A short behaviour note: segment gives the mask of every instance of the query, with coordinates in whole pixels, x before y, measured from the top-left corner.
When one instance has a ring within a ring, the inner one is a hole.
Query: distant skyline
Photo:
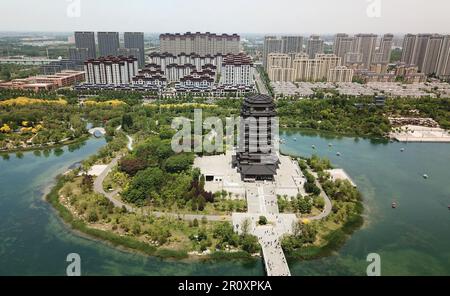
[[[25,31],[68,32],[81,30],[92,31],[140,31],[150,33],[179,32],[194,31],[223,33],[296,34],[315,33],[320,34],[373,32],[374,33],[450,33],[450,19],[448,15],[450,8],[450,1],[446,0],[292,0],[174,0],[155,1],[146,0],[2,0],[0,16],[0,31]]]

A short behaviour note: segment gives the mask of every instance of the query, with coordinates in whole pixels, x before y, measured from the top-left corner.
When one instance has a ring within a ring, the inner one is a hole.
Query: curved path
[[[325,203],[323,211],[319,214],[315,216],[311,217],[305,217],[306,219],[311,220],[318,220],[322,219],[326,217],[331,213],[332,207],[332,203],[330,199],[326,193],[325,192],[322,186],[316,177],[315,183],[321,191],[320,195],[324,200]],[[307,170],[311,173],[312,173],[310,169]]]
[[[170,217],[181,220],[189,221],[205,219],[209,221],[232,221],[234,229],[238,225],[245,219],[251,218],[256,221],[258,215],[270,215],[274,216],[276,222],[274,226],[266,227],[259,227],[253,226],[253,231],[251,231],[258,239],[259,243],[261,244],[266,271],[268,276],[291,276],[290,271],[280,243],[280,239],[282,235],[290,232],[286,226],[290,220],[292,226],[292,221],[298,219],[294,214],[279,214],[276,196],[269,190],[268,198],[277,208],[267,209],[264,189],[261,184],[257,184],[257,199],[256,204],[260,206],[256,208],[256,213],[244,213],[240,214],[234,213],[233,216],[226,215],[222,216],[214,215],[182,214],[150,211],[140,208],[135,208],[115,198],[119,191],[118,189],[107,193],[103,188],[103,182],[106,177],[118,163],[123,154],[119,153],[107,166],[103,172],[94,180],[94,191],[103,195],[117,207],[125,208],[130,212],[142,213],[144,215],[152,215],[156,217]],[[315,182],[321,191],[320,195],[324,198],[325,203],[323,212],[313,217],[308,217],[309,220],[319,220],[325,218],[331,213],[332,205],[331,201],[316,178]],[[128,141],[127,147],[131,152],[132,148],[133,139],[127,135]]]
[[[123,155],[118,155],[109,163],[105,169],[94,181],[94,191],[105,196],[107,199],[113,203],[115,207],[124,207],[130,212],[141,212],[145,215],[153,215],[157,217],[171,217],[176,218],[181,220],[192,221],[196,219],[201,221],[204,217],[209,221],[231,221],[231,216],[208,215],[190,214],[166,213],[165,212],[149,211],[142,209],[133,207],[128,204],[121,201],[114,197],[119,193],[119,190],[109,191],[111,192],[106,192],[103,187],[103,182],[106,177],[117,164],[120,159]]]
[[[131,136],[127,135],[126,136],[128,140],[127,147],[127,149],[130,151],[134,150],[133,149],[133,140]]]
[[[153,215],[157,217],[161,217],[166,216],[188,221],[199,220],[205,218],[209,221],[231,221],[232,217],[229,215],[212,215],[190,214],[170,213],[154,211],[148,211],[133,207],[128,204],[121,201],[114,197],[120,192],[120,190],[116,190],[108,192],[104,191],[103,184],[105,178],[118,163],[118,162],[123,155],[118,155],[110,162],[102,173],[95,179],[94,184],[94,191],[105,196],[109,200],[113,203],[115,207],[126,208],[130,212],[136,212],[140,211],[147,215]],[[319,214],[315,216],[311,217],[305,217],[306,219],[311,220],[318,220],[322,219],[326,217],[330,214],[332,209],[332,205],[331,201],[324,191],[320,184],[316,179],[316,184],[321,190],[321,195],[324,199],[325,203],[324,210]]]
[[[110,162],[104,170],[94,181],[94,191],[103,195],[117,207],[125,208],[130,212],[141,212],[145,215],[153,215],[157,217],[171,217],[187,221],[200,220],[205,218],[209,221],[231,221],[233,216],[227,215],[211,215],[170,213],[154,211],[148,211],[144,209],[136,208],[115,198],[120,190],[117,190],[106,192],[103,187],[103,183],[105,178],[118,163],[119,160],[124,156],[121,152]],[[321,190],[320,196],[324,198],[325,203],[324,210],[320,214],[313,217],[304,217],[310,220],[319,220],[325,218],[331,213],[332,207],[331,201],[316,178],[316,184]],[[133,138],[126,134],[128,140],[127,147],[129,151],[133,151]]]
[[[192,221],[196,219],[201,221],[204,217],[209,221],[231,221],[231,216],[208,215],[188,214],[167,213],[163,212],[148,211],[138,208],[133,207],[128,204],[121,201],[114,197],[119,193],[119,190],[109,191],[111,192],[106,192],[103,187],[103,183],[105,178],[118,163],[118,162],[123,156],[123,154],[119,154],[110,162],[104,170],[94,181],[94,185],[93,187],[94,191],[105,196],[107,199],[113,203],[115,207],[126,208],[130,212],[141,212],[145,215],[153,215],[157,217],[171,217],[179,219],[188,221]],[[132,145],[133,141],[131,137],[127,135],[128,141],[127,148],[132,151]]]

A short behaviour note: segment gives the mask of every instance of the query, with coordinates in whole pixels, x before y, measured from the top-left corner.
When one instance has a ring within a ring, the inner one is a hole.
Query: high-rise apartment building
[[[69,48],[69,60],[73,61],[77,64],[79,65],[83,65],[84,61],[88,59],[89,59],[89,52],[88,48]]]
[[[336,68],[330,69],[329,70],[327,77],[327,81],[330,82],[352,82],[354,73],[354,69],[350,69],[345,66],[337,66]]]
[[[170,34],[168,33],[160,35],[160,52],[164,53],[165,52],[177,55],[181,53],[187,53],[185,54],[195,53],[203,56],[206,55],[212,55],[220,53],[223,54],[230,54],[228,53],[237,54],[240,50],[240,36],[236,34],[229,35],[224,33],[220,35],[207,32],[205,33],[196,32],[196,33],[188,32],[184,34],[175,33],[177,34]]]
[[[222,65],[222,69],[221,84],[228,85],[239,86],[237,85],[247,86],[251,86],[254,84],[253,75],[254,67],[251,58],[243,53],[232,55],[227,55],[223,60]]]
[[[126,49],[130,49],[132,52],[136,53],[136,48],[138,51],[138,55],[135,57],[138,58],[139,67],[143,67],[145,63],[145,59],[144,38],[144,33],[142,32],[125,32],[124,35],[124,48]]]
[[[313,35],[308,39],[307,44],[306,51],[309,56],[309,58],[314,59],[316,54],[319,54],[324,52],[324,41],[317,35]]]
[[[98,32],[97,34],[99,49],[100,56],[117,56],[119,47],[120,47],[119,34],[118,32]]]
[[[333,47],[333,51],[336,56],[340,57],[345,64],[345,60],[346,54],[352,52],[353,48],[354,38],[349,36],[350,35],[346,34],[341,33],[336,35]]]
[[[75,39],[75,45],[77,49],[87,49],[88,53],[87,54],[90,59],[96,58],[96,49],[95,36],[94,32],[76,32],[74,33]]]
[[[264,40],[263,51],[263,65],[265,69],[267,69],[268,55],[271,53],[282,53],[282,40],[277,38],[276,36],[265,36]]]
[[[360,53],[362,54],[362,65],[367,69],[369,69],[373,61],[376,49],[377,35],[373,34],[357,34],[356,36],[355,34],[355,39],[353,47],[353,52]]]
[[[201,56],[197,54],[187,54],[183,53],[175,55],[168,53],[162,53],[154,52],[149,55],[149,64],[154,64],[160,66],[161,71],[165,72],[167,67],[172,64],[179,65],[193,65],[197,71],[201,71],[203,66],[209,64],[215,66],[217,74],[221,74],[222,68],[222,61],[226,55],[219,54],[213,55]]]
[[[268,57],[268,67],[267,72],[270,80],[273,81],[320,81],[327,80],[331,69],[335,69],[341,66],[341,58],[333,54],[316,54],[315,59],[310,59],[308,55],[300,53],[295,55],[293,60],[290,54],[276,53],[270,53]],[[332,73],[336,78],[332,79],[341,79],[347,81],[347,75],[351,74],[351,78],[353,78],[353,71],[342,73],[346,68],[339,68],[341,72]]]
[[[117,51],[117,55],[120,56],[130,57],[130,56],[134,57],[138,59],[138,62],[139,68],[142,68],[141,64],[139,62],[139,58],[141,51],[137,48],[119,48]]]
[[[450,50],[450,35],[428,34],[420,34],[416,35],[408,34],[404,36],[403,47],[403,52],[401,61],[406,64],[417,66],[419,71],[427,75],[435,74],[439,77],[448,78],[450,74],[449,60]]]
[[[307,81],[312,82],[321,80],[322,66],[323,62],[319,59],[300,58],[293,61],[294,77],[294,81]]]
[[[303,36],[282,36],[281,39],[282,43],[282,47],[281,52],[284,53],[299,53],[303,51]]]
[[[385,34],[381,39],[379,47],[377,52],[378,56],[379,57],[375,60],[379,63],[389,63],[392,51],[393,42],[394,36],[393,34]]]
[[[446,35],[443,37],[443,41],[442,46],[440,52],[437,69],[436,72],[437,76],[441,77],[441,78],[449,80],[450,78],[450,35]]]
[[[282,53],[294,55],[297,53],[303,52],[303,45],[304,41],[303,36],[282,36],[280,39],[275,36],[265,36],[263,50],[263,64],[265,69],[267,70],[268,55],[271,53]]]
[[[407,64],[412,64],[412,59],[416,38],[417,36],[413,34],[408,34],[404,36],[402,49],[402,53],[401,62]]]
[[[344,60],[344,64],[347,65],[362,65],[363,61],[363,57],[362,53],[354,52],[349,52],[345,54]]]
[[[293,81],[293,73],[294,71],[292,65],[292,58],[290,55],[282,53],[269,53],[268,57],[267,66],[267,73],[271,81]]]
[[[416,65],[419,67],[419,71],[422,71],[426,50],[427,52],[428,43],[432,35],[430,34],[418,34],[415,39],[411,60],[411,64]]]
[[[107,57],[102,57],[98,59],[91,59],[86,61],[84,66],[86,75],[86,82],[89,84],[116,85],[127,85],[132,83],[132,79],[138,72],[138,63],[137,58],[118,56],[120,57],[109,56]]]
[[[270,53],[268,56],[268,63],[267,61],[268,68],[277,67],[288,68],[292,66],[292,59],[290,55],[282,53]]]
[[[327,78],[329,70],[341,66],[341,58],[337,56],[334,54],[316,54],[315,58],[321,60],[322,62],[321,67],[320,78],[318,79],[323,79]]]
[[[422,73],[427,75],[431,74],[436,73],[438,66],[439,58],[442,46],[445,38],[441,35],[432,35],[428,40],[426,48],[424,55],[422,67],[420,67]]]
[[[391,54],[394,37],[392,34],[385,34],[381,39],[377,50],[377,35],[371,34],[358,34],[353,37],[351,37],[347,34],[340,33],[336,35],[333,47],[334,54],[341,58],[343,64],[350,65],[359,65],[360,68],[370,69],[372,63],[380,63],[385,64],[389,63]]]

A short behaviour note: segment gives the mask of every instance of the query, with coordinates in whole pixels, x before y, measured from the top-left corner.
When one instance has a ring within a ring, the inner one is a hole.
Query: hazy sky
[[[386,32],[399,33],[410,32],[414,33],[425,32],[450,33],[450,0],[220,0],[49,0],[0,0],[0,31],[65,31],[86,30],[99,31],[103,30],[120,31],[171,32],[199,31],[251,33],[325,33],[346,32],[350,33],[365,32],[381,33]]]

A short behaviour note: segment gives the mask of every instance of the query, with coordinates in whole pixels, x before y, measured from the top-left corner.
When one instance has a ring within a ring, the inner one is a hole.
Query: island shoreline
[[[88,140],[88,139],[92,136],[87,134],[79,137],[75,139],[68,140],[63,143],[53,144],[55,145],[36,147],[32,147],[16,148],[8,150],[0,150],[0,155],[8,154],[12,153],[29,152],[37,151],[41,151],[58,148],[81,143]]]
[[[255,256],[244,251],[232,252],[217,251],[207,255],[198,255],[190,254],[186,251],[180,251],[155,247],[130,237],[126,237],[120,236],[112,232],[92,228],[84,222],[74,217],[72,213],[63,205],[59,201],[58,193],[65,183],[64,179],[62,175],[58,175],[53,183],[47,186],[50,190],[46,195],[44,192],[44,199],[49,204],[59,220],[73,233],[78,236],[84,238],[97,242],[103,243],[108,246],[124,252],[163,259],[170,259],[183,261],[222,260],[256,260]]]

